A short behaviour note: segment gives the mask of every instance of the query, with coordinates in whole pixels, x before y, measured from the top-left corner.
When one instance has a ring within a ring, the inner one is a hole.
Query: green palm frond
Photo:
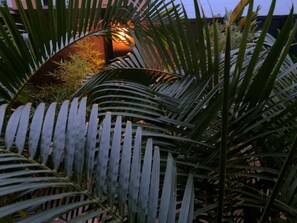
[[[0,178],[0,196],[12,198],[0,208],[0,217],[16,214],[21,211],[29,213],[27,218],[21,220],[25,222],[38,222],[50,220],[72,211],[77,210],[79,214],[73,215],[69,222],[86,221],[93,218],[112,220],[122,222],[127,216],[131,222],[153,222],[155,218],[164,222],[171,221],[176,218],[176,198],[177,188],[176,182],[177,174],[174,160],[169,153],[165,170],[164,162],[160,160],[160,148],[154,145],[151,137],[145,140],[140,127],[135,130],[130,122],[123,123],[121,116],[114,117],[109,111],[102,121],[98,122],[99,109],[97,103],[92,106],[88,121],[86,119],[86,97],[79,102],[76,98],[72,102],[66,101],[61,105],[57,115],[55,111],[57,106],[54,102],[46,109],[44,104],[40,104],[32,114],[30,104],[17,108],[8,120],[4,136],[5,142],[1,149],[0,156],[1,171]],[[179,222],[186,222],[193,218],[194,198],[193,178],[190,174],[187,185],[181,209]],[[5,113],[5,107],[1,106],[1,118]],[[28,143],[25,142],[27,131],[29,136]],[[164,177],[160,174],[163,168],[165,172]],[[162,192],[159,197],[159,189],[163,187]],[[57,201],[51,205],[51,201]]]
[[[33,112],[29,104],[16,109],[4,125],[6,105],[0,106],[0,127],[5,126],[4,144],[0,154],[1,172],[3,167],[3,193],[26,205],[37,202],[51,218],[78,208],[80,215],[75,215],[73,221],[81,221],[95,217],[122,221],[151,222],[156,218],[161,222],[191,222],[193,214],[196,221],[214,221],[247,222],[260,220],[261,216],[292,221],[296,220],[296,173],[294,147],[290,147],[296,130],[296,65],[287,54],[297,29],[291,13],[275,41],[267,34],[277,0],[273,1],[262,31],[254,34],[252,39],[248,38],[250,32],[249,25],[252,19],[253,1],[242,0],[232,15],[232,19],[250,2],[245,26],[242,31],[242,40],[238,49],[229,45],[233,30],[228,28],[225,52],[218,52],[218,30],[215,24],[212,29],[203,18],[198,2],[194,1],[197,28],[195,33],[183,8],[175,7],[174,3],[157,2],[143,22],[146,26],[135,26],[127,30],[134,39],[133,52],[124,57],[117,58],[99,74],[93,77],[77,92],[76,96],[88,96],[90,104],[97,103],[89,112],[86,99],[65,101],[56,113],[57,104],[53,103],[46,109],[43,103]],[[52,184],[60,189],[42,190],[42,195],[28,189],[40,184],[45,185]],[[57,199],[55,190],[65,196],[65,201],[46,203],[45,199]],[[16,204],[9,204],[2,210],[6,211]],[[13,38],[13,35],[4,36],[3,41]],[[15,57],[13,52],[2,57]],[[58,210],[59,202],[64,209]],[[38,208],[27,212],[42,210]]]
[[[152,76],[146,84],[154,84],[152,88],[158,95],[160,103],[174,110],[175,111],[167,115],[173,117],[179,121],[184,121],[190,123],[195,123],[192,137],[205,133],[205,129],[214,121],[218,123],[215,119],[219,110],[221,105],[222,81],[222,76],[224,65],[223,55],[217,55],[217,53],[211,45],[204,46],[205,43],[199,43],[201,37],[204,41],[204,36],[210,31],[200,26],[195,37],[192,33],[187,41],[183,41],[185,30],[192,30],[186,18],[184,20],[170,21],[164,24],[159,16],[159,23],[155,23],[151,22],[146,29],[146,33],[134,31],[133,36],[135,40],[135,46],[133,49],[133,53],[124,58],[120,58],[110,66],[110,73],[109,77],[116,73],[120,79],[127,79],[128,75],[133,78],[129,79],[135,81],[137,77]],[[250,82],[254,81],[252,74],[272,61],[264,61],[272,48],[268,47],[267,29],[263,29],[259,38],[257,34],[253,43],[243,41],[239,49],[232,50],[231,53],[230,63],[232,80],[231,91],[232,95],[238,90],[239,97],[246,87],[246,79]],[[103,71],[103,77],[99,75],[88,82],[76,95],[83,95],[88,93],[94,86],[102,83],[107,71]],[[231,106],[236,108],[234,114],[245,110],[242,106],[247,106],[247,102],[242,104],[242,101],[237,101]],[[200,64],[198,56],[202,54],[201,49],[203,49],[205,55],[212,55],[210,57],[204,56],[200,59],[203,66],[188,68],[194,64]],[[196,5],[197,19],[199,24],[205,23],[201,17],[198,5]],[[282,63],[287,57],[280,59],[276,70],[283,70],[286,65]],[[267,89],[266,97],[262,100],[265,104],[268,100],[269,93],[274,89]],[[289,40],[283,47],[279,47],[279,50],[287,49],[291,45]],[[245,39],[247,39],[249,28],[245,28]],[[216,67],[216,74],[213,73],[212,67]],[[204,73],[205,77],[200,77],[198,73]],[[153,77],[158,75],[161,76],[159,80]],[[272,6],[269,18],[272,16],[273,8]],[[191,78],[181,76],[190,74]],[[163,77],[167,77],[165,81],[161,81]],[[190,64],[186,65],[181,59]],[[192,59],[185,56],[191,55]],[[204,70],[209,66],[209,71]],[[159,71],[163,66],[163,72]],[[246,114],[254,114],[247,111]],[[214,135],[213,130],[209,134]],[[236,120],[242,117],[235,117]],[[140,39],[137,35],[142,35]],[[206,43],[211,43],[209,39]],[[218,62],[216,58],[221,58]],[[237,112],[238,107],[242,107]],[[142,77],[141,81],[146,80]],[[287,27],[289,30],[289,22]],[[285,29],[282,33],[286,33]],[[175,103],[167,103],[171,101]]]
[[[108,1],[107,6],[103,6],[102,0],[90,1],[82,1],[80,5],[78,0],[71,0],[66,7],[65,1],[48,1],[48,17],[45,16],[40,0],[36,0],[36,8],[34,8],[31,1],[27,1],[28,8],[26,10],[20,0],[17,0],[18,10],[20,17],[20,21],[25,29],[21,30],[17,27],[15,21],[7,6],[0,6],[0,15],[3,25],[0,29],[0,70],[1,84],[0,88],[3,101],[10,101],[14,99],[22,88],[33,76],[39,68],[55,54],[81,38],[91,35],[106,35],[111,32],[117,33],[119,28],[133,28],[141,26],[147,17],[154,16],[155,11],[162,11],[167,5],[160,4],[164,1]]]

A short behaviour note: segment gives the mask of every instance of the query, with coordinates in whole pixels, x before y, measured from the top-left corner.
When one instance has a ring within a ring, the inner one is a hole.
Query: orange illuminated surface
[[[131,51],[131,47],[129,45],[129,41],[132,45],[133,43],[133,39],[129,34],[127,29],[123,28],[115,32],[112,44],[113,46],[114,57],[126,55],[126,53]]]

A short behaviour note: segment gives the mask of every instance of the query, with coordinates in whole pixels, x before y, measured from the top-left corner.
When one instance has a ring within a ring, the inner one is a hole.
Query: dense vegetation
[[[20,31],[14,22],[7,7],[0,7],[0,15],[4,24],[0,29],[0,90],[1,94],[0,119],[1,144],[0,153],[0,194],[1,198],[0,217],[5,222],[44,222],[58,217],[71,222],[84,222],[91,219],[103,222],[167,222],[270,222],[294,222],[297,216],[296,189],[296,120],[297,109],[296,90],[296,65],[288,54],[297,29],[292,10],[276,40],[267,34],[276,0],[272,1],[271,7],[262,30],[251,35],[254,17],[252,0],[241,0],[221,32],[216,25],[208,25],[196,0],[194,2],[196,14],[195,27],[192,26],[182,6],[160,0],[150,1],[142,6],[142,1],[110,1],[106,9],[101,9],[101,1],[83,1],[80,9],[77,0],[70,0],[67,11],[64,1],[56,1],[56,5],[50,0],[48,9],[49,15],[46,22],[39,0],[35,11],[31,6],[26,12],[18,0],[21,19],[25,30]],[[14,102],[21,96],[23,88],[34,76],[43,64],[59,51],[78,40],[90,35],[119,36],[123,29],[133,38],[132,53],[117,59],[90,79],[75,93],[74,97],[61,103],[40,104],[34,109],[30,103],[14,108]],[[245,6],[248,12],[240,31],[240,44],[233,47],[234,25]],[[25,40],[22,33],[27,33],[29,38]]]
[[[22,99],[21,103],[25,104],[31,101],[33,105],[44,102],[45,103],[49,103],[53,101],[60,103],[67,99],[71,98],[74,93],[81,87],[83,82],[89,77],[99,72],[104,67],[104,61],[102,58],[102,53],[95,48],[94,37],[87,38],[87,37],[71,45],[68,49],[61,52],[62,56],[58,60],[54,57],[49,61],[47,67],[51,69],[51,71],[46,69],[40,70],[35,76],[34,81],[27,82],[26,84],[20,93],[21,97],[17,97]]]

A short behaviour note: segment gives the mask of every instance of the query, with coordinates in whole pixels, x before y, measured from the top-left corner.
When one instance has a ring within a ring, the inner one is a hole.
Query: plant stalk
[[[219,223],[223,221],[224,198],[225,194],[226,169],[227,157],[227,151],[228,129],[228,123],[229,101],[229,87],[230,65],[230,51],[231,47],[230,34],[230,26],[229,23],[226,27],[226,40],[225,55],[224,74],[223,95],[222,118],[221,141],[220,166],[219,189],[218,213],[217,218],[217,222]]]

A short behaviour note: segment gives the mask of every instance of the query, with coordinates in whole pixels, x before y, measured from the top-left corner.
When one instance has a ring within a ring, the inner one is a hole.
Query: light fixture
[[[129,35],[129,31],[125,28],[117,28],[113,35],[113,40],[117,43],[123,43],[128,45],[131,41],[131,36]]]

